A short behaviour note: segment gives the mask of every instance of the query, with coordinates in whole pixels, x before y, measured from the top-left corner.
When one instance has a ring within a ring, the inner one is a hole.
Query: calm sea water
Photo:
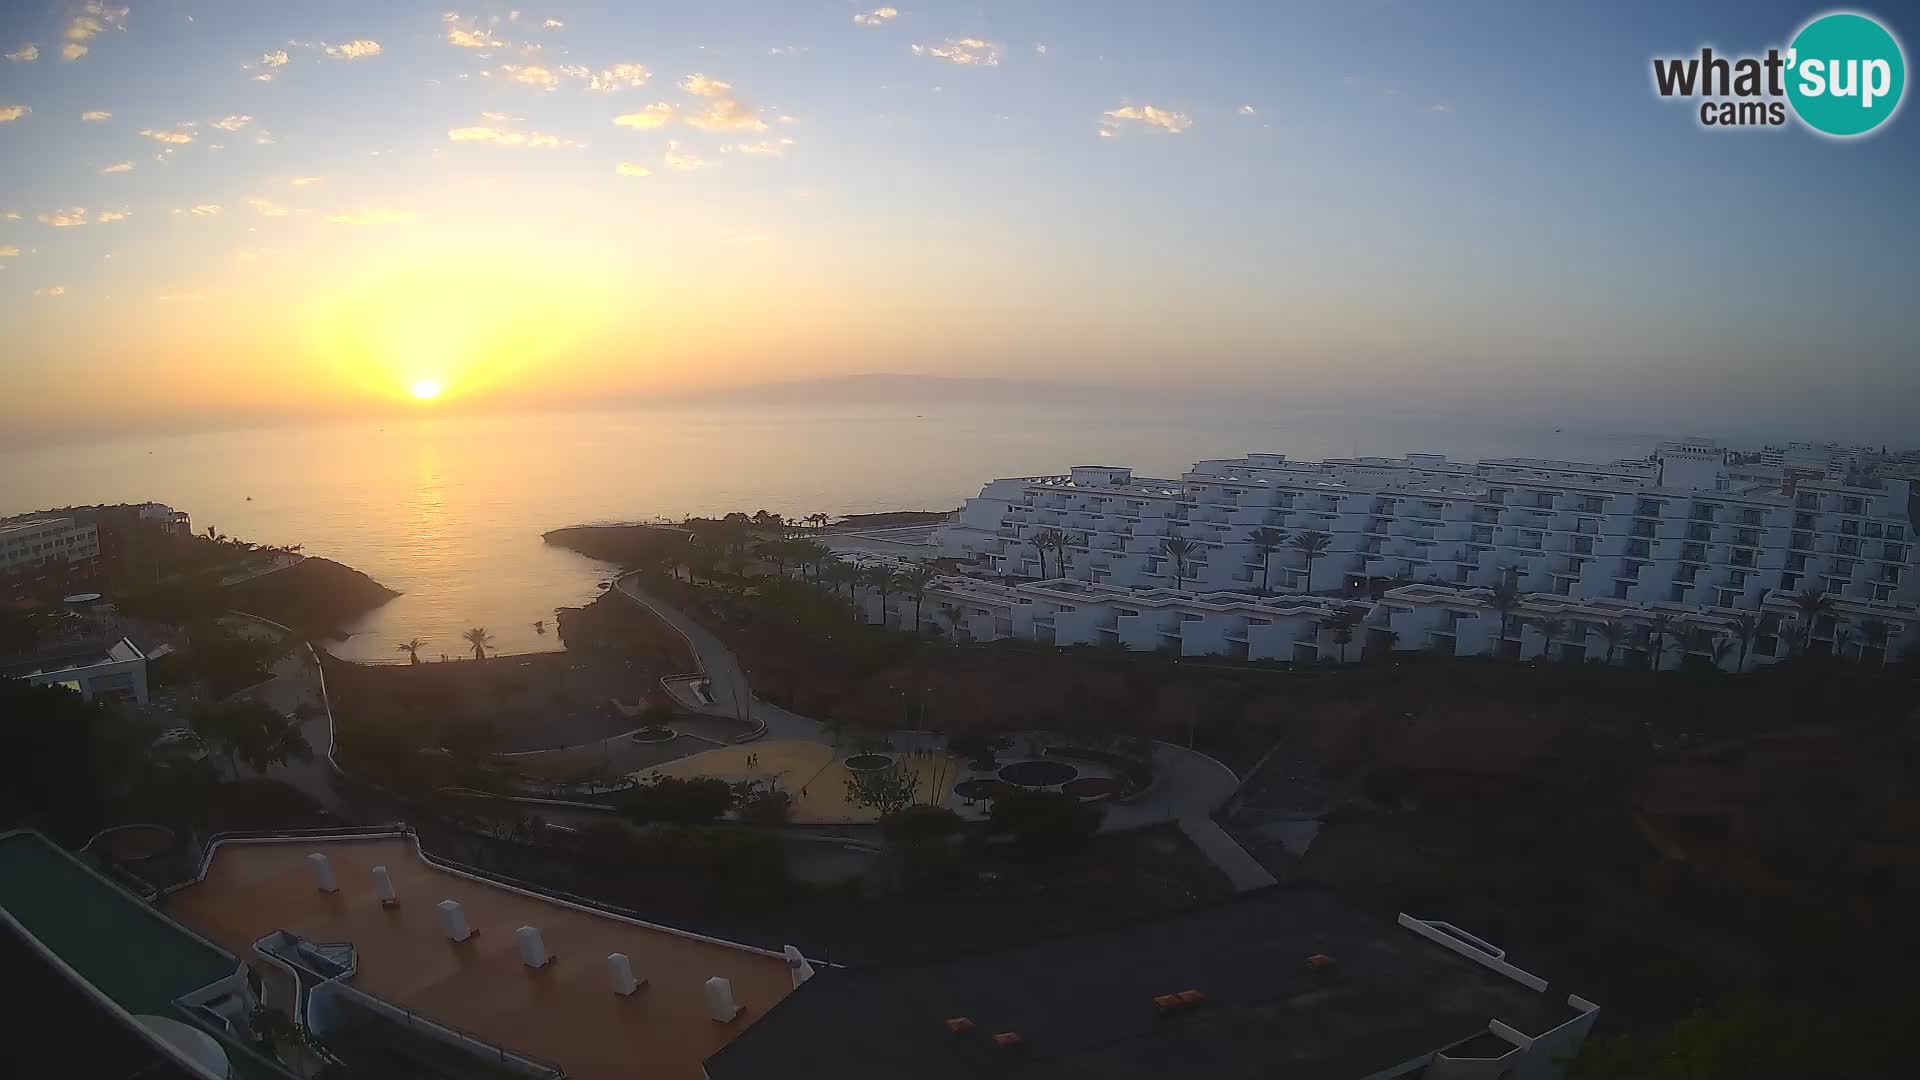
[[[1603,460],[1649,453],[1656,435],[1316,413],[1244,415],[1189,412],[1181,416],[996,406],[828,407],[812,406],[676,408],[502,417],[424,416],[416,420],[331,424],[96,441],[0,453],[0,515],[74,504],[159,501],[190,512],[196,525],[263,544],[305,544],[305,551],[354,566],[404,594],[355,625],[334,651],[348,658],[394,658],[394,643],[416,635],[429,640],[428,655],[460,653],[459,632],[485,625],[503,653],[557,649],[552,611],[593,598],[611,568],[541,543],[541,532],[564,525],[767,509],[790,516],[956,507],[990,477],[1060,472],[1075,464],[1128,464],[1144,475],[1176,476],[1196,459],[1268,450],[1303,458],[1432,450],[1467,459],[1517,454]]]

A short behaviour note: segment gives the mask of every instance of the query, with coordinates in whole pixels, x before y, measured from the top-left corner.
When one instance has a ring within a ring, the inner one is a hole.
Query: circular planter
[[[172,848],[175,838],[173,830],[161,825],[137,824],[117,828],[104,838],[109,859],[117,863],[134,862],[148,858]]]
[[[678,737],[678,732],[670,728],[659,728],[647,729],[643,728],[633,732],[630,737],[633,742],[643,744],[652,744],[669,742]]]
[[[890,768],[894,764],[892,756],[875,753],[865,753],[848,757],[842,764],[849,770],[857,772],[874,771]]]
[[[1013,786],[994,780],[967,780],[955,784],[952,789],[955,794],[965,799],[980,801],[989,801],[1016,790]]]
[[[1074,780],[1078,775],[1078,769],[1059,761],[1039,760],[1025,760],[1002,767],[997,774],[1000,780],[1021,787],[1055,787]]]
[[[1108,797],[1118,791],[1118,782],[1111,778],[1090,776],[1077,778],[1062,785],[1062,789],[1066,794],[1085,800]]]

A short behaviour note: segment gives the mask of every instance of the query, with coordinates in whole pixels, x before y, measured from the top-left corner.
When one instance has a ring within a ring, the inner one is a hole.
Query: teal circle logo
[[[1836,13],[1817,18],[1799,31],[1789,47],[1787,65],[1787,95],[1798,117],[1810,127],[1829,136],[1850,137],[1868,133],[1890,118],[1898,108],[1904,87],[1905,65],[1902,49],[1892,34],[1873,18],[1851,13]]]

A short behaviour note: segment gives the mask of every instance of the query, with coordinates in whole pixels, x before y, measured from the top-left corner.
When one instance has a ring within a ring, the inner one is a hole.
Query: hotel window
[[[1904,528],[1901,524],[1888,523],[1885,528],[1886,539],[1890,541],[1894,541],[1903,539],[1905,534]]]
[[[1755,509],[1744,509],[1741,514],[1741,523],[1745,525],[1756,526],[1761,525],[1763,521],[1763,515],[1762,511]]]
[[[1854,571],[1855,563],[1850,559],[1836,559],[1831,572],[1837,576],[1850,578]]]
[[[1792,590],[1797,587],[1799,580],[1799,575],[1791,573],[1781,573],[1779,588],[1785,590]]]
[[[1855,539],[1842,538],[1835,542],[1835,553],[1842,555],[1857,555],[1859,551],[1859,542]]]
[[[1860,523],[1855,520],[1842,520],[1840,528],[1840,532],[1844,535],[1855,536],[1859,534],[1860,528]]]
[[[1818,496],[1812,493],[1802,493],[1797,496],[1796,505],[1798,508],[1806,510],[1818,510]]]
[[[1860,514],[1863,510],[1863,503],[1861,499],[1857,498],[1846,498],[1842,500],[1843,512],[1849,514]]]
[[[1687,539],[1695,541],[1706,541],[1710,539],[1711,533],[1710,528],[1703,524],[1694,524],[1689,526],[1687,534]]]
[[[1535,503],[1537,507],[1546,508],[1552,508],[1554,505],[1554,496],[1550,493],[1541,492],[1543,493],[1537,493]]]

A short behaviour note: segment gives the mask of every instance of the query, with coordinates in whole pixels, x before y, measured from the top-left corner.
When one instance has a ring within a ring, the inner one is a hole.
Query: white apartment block
[[[1651,460],[1592,464],[1515,457],[1460,464],[1438,455],[1294,462],[1274,453],[1199,462],[1178,480],[1137,478],[1126,468],[1085,466],[1065,474],[990,481],[934,538],[938,551],[974,573],[1009,580],[1042,578],[1035,534],[1057,529],[1069,538],[1065,552],[1047,551],[1045,576],[1166,601],[1269,605],[1257,593],[1398,597],[1421,611],[1445,607],[1436,593],[1404,592],[1407,585],[1439,586],[1468,599],[1512,576],[1533,605],[1599,604],[1600,611],[1567,613],[1594,626],[1608,618],[1688,617],[1698,624],[1745,611],[1780,622],[1796,592],[1824,591],[1835,607],[1821,632],[1847,640],[1887,625],[1892,647],[1920,627],[1920,544],[1914,540],[1915,495],[1909,482],[1891,479],[1874,488],[1770,474],[1768,466],[1725,466],[1725,450],[1700,440],[1664,444]],[[1289,537],[1312,531],[1329,538],[1317,559],[1283,542],[1266,565],[1249,535],[1264,527]],[[1401,635],[1394,648],[1440,647],[1424,618],[1403,614],[1382,629]],[[1166,554],[1163,543],[1178,536],[1197,549],[1182,572]],[[1456,652],[1483,651],[1479,629],[1470,625]],[[1228,637],[1226,647],[1201,651],[1239,653],[1240,643]],[[1317,597],[1290,595],[1283,601],[1304,605]],[[979,636],[1032,636],[1011,631]],[[1522,642],[1523,655],[1542,651]]]
[[[0,524],[0,573],[35,567],[53,559],[78,562],[97,557],[99,549],[96,527],[91,523],[77,523],[72,517],[21,517]]]

